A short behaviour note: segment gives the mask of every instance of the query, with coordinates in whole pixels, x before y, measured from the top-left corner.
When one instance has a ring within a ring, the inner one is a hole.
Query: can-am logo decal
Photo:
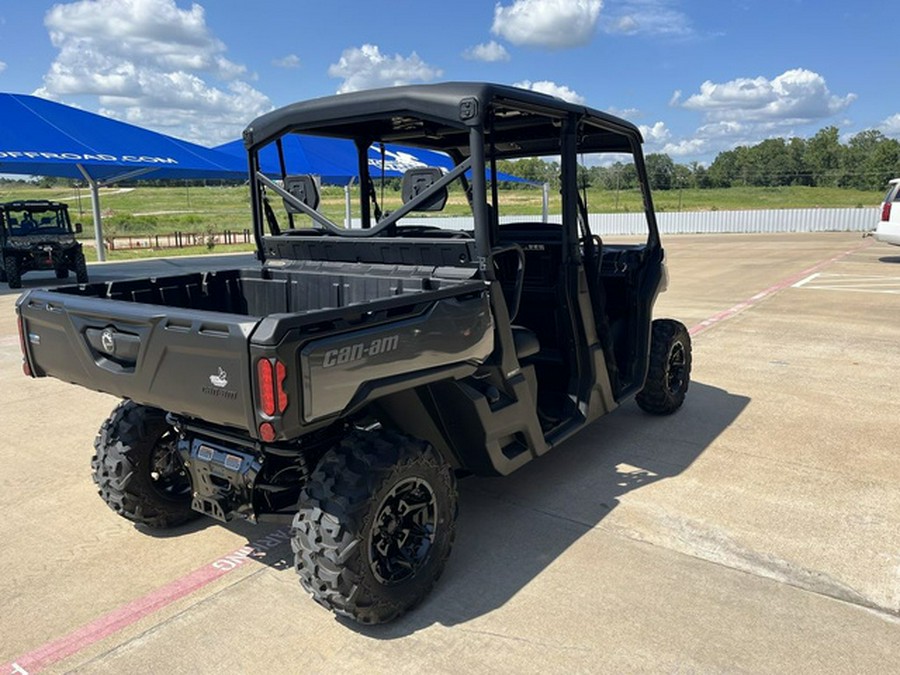
[[[227,376],[227,372],[223,368],[219,367],[218,369],[218,373],[208,377],[212,385],[216,387],[223,388],[228,384]]]
[[[326,351],[323,358],[322,368],[327,368],[360,360],[364,358],[386,353],[396,350],[399,345],[400,335],[393,335],[374,339],[367,343],[363,342]]]
[[[115,337],[112,329],[107,328],[101,332],[101,344],[104,351],[111,355],[115,354],[116,348]]]
[[[218,372],[209,376],[209,381],[212,386],[207,385],[202,387],[202,392],[208,395],[223,398],[229,400],[233,400],[237,398],[237,392],[233,390],[228,390],[224,388],[228,385],[227,373],[220,365]]]

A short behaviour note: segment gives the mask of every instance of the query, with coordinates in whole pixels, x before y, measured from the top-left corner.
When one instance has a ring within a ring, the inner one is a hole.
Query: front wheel
[[[83,253],[79,253],[76,259],[75,264],[76,281],[80,284],[85,284],[89,282],[87,267],[84,255]]]
[[[353,432],[324,456],[301,493],[298,512],[293,521],[292,544],[299,581],[317,602],[341,616],[366,624],[389,622],[419,603],[428,594],[442,572],[454,541],[457,494],[454,473],[432,445],[386,429],[373,432]]]
[[[4,271],[9,288],[14,289],[18,289],[22,287],[21,276],[21,272],[18,260],[14,256],[9,256],[4,259]]]
[[[96,452],[92,460],[93,480],[98,485],[100,495],[110,508],[128,520],[153,528],[162,529],[177,526],[201,515],[191,509],[192,493],[191,482],[177,449],[175,431],[166,421],[165,411],[124,400],[102,425],[94,443]]]
[[[669,319],[653,320],[648,370],[643,389],[636,397],[637,404],[646,412],[659,415],[667,415],[676,411],[683,403],[689,386],[692,361],[692,348],[690,335],[686,327],[680,322]]]

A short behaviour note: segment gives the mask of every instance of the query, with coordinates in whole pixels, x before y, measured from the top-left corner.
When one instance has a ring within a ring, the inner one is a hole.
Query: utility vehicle
[[[83,230],[81,224],[71,225],[67,204],[45,200],[23,200],[0,204],[0,281],[5,281],[13,289],[21,288],[21,276],[30,270],[54,270],[58,279],[66,279],[71,271],[75,273],[78,283],[88,283],[87,267],[81,245],[74,237]]]
[[[177,526],[197,516],[291,523],[296,568],[303,586],[321,605],[363,623],[390,621],[423,599],[440,575],[454,540],[458,477],[467,474],[507,476],[631,398],[650,413],[669,414],[681,406],[690,382],[691,342],[684,325],[669,319],[652,320],[653,304],[668,280],[636,127],[620,118],[531,91],[483,83],[446,83],[357,92],[297,103],[259,117],[244,132],[259,267],[82,285],[28,292],[17,302],[26,374],[51,376],[125,398],[103,424],[95,443],[92,473],[103,499],[121,516],[154,529]],[[610,245],[591,232],[578,184],[579,162],[623,155],[633,162],[643,194],[646,235],[642,240]],[[286,140],[294,134],[328,137],[356,148],[361,196],[352,228],[322,215],[315,177],[296,173]],[[544,158],[559,170],[558,214],[544,219],[516,217],[495,177],[499,159]],[[382,162],[369,160],[368,149],[390,143],[447,153],[448,168],[414,167],[404,174],[396,209],[386,209]],[[452,198],[467,206],[470,216],[451,228],[410,214],[443,209],[452,183]],[[262,157],[277,156],[275,177]]]

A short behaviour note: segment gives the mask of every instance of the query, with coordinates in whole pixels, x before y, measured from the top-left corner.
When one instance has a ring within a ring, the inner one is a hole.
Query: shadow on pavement
[[[644,486],[680,475],[737,419],[751,399],[693,381],[685,407],[670,417],[655,417],[641,412],[633,401],[595,423],[564,444],[506,478],[471,477],[460,481],[460,512],[455,545],[442,578],[425,602],[392,624],[368,627],[336,618],[351,629],[376,639],[397,639],[434,624],[456,625],[488,613],[505,604],[587,532],[597,527],[618,506],[620,497]],[[290,547],[286,544],[254,556],[255,561],[281,570],[292,566]],[[277,528],[231,523],[227,527],[246,535],[250,544],[261,541]]]
[[[434,623],[450,625],[466,622],[502,606],[586,533],[597,526],[618,506],[620,497],[651,483],[679,476],[741,413],[750,400],[709,385],[693,382],[685,406],[671,417],[654,417],[644,413],[632,402],[599,420],[566,443],[506,478],[473,478],[462,481],[456,543],[443,577],[425,603],[393,624],[377,627],[349,626],[371,637],[386,639],[402,637]]]
[[[885,256],[879,258],[879,262],[887,263],[900,264],[900,256]]]

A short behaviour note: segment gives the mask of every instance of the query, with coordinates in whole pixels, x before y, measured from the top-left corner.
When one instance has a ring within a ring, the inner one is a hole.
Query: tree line
[[[719,153],[709,167],[693,161],[689,164],[677,164],[665,153],[650,153],[644,158],[652,190],[662,190],[689,188],[703,188],[802,186],[853,188],[863,190],[881,190],[891,178],[900,177],[900,141],[889,138],[877,130],[859,132],[845,143],[841,142],[838,128],[831,126],[822,129],[810,138],[771,138],[751,146],[741,146]],[[579,166],[579,182],[586,187],[600,187],[613,190],[637,188],[637,174],[633,163],[618,162],[607,166]],[[498,169],[534,182],[558,184],[559,164],[530,157],[524,160],[498,162]]]

